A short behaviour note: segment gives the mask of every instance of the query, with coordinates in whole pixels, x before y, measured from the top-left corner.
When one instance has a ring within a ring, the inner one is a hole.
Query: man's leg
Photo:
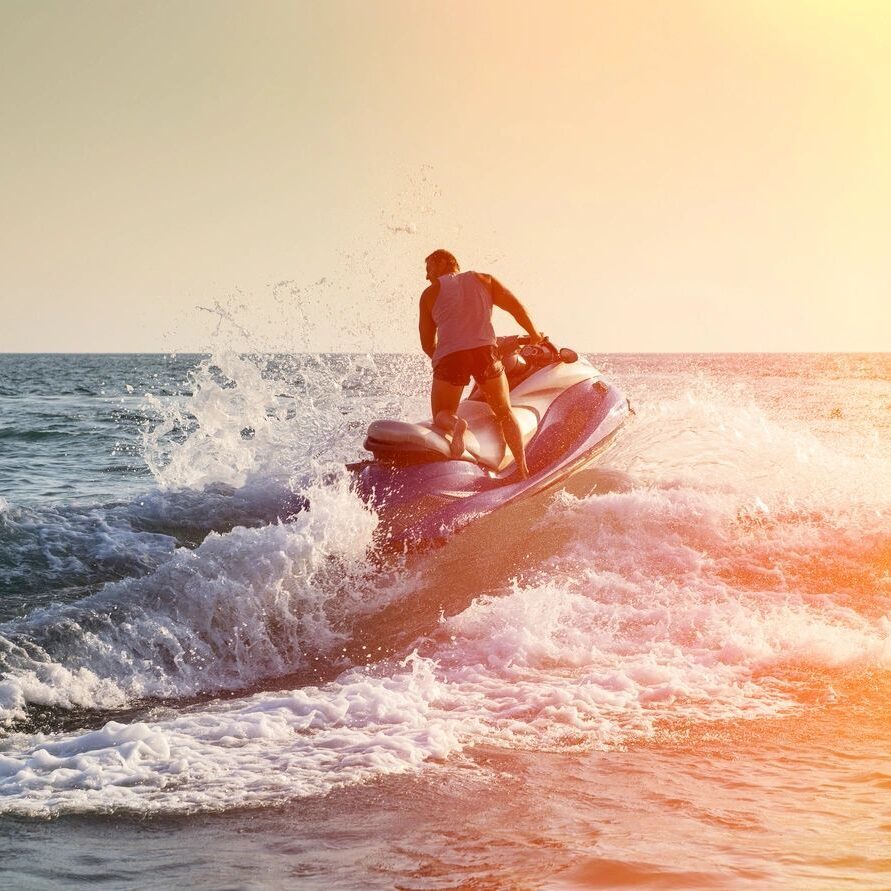
[[[451,442],[451,456],[459,459],[464,452],[464,437],[467,427],[467,423],[463,418],[459,418],[456,413],[464,389],[464,385],[457,385],[438,379],[434,377],[431,392],[431,403],[434,425],[452,435]]]
[[[481,387],[483,394],[500,424],[505,441],[513,456],[517,466],[517,474],[521,480],[529,476],[521,430],[518,423],[511,410],[509,390],[506,376],[503,371],[499,376],[482,382]]]

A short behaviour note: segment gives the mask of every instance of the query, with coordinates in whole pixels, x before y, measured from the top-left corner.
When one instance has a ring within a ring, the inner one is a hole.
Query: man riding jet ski
[[[430,357],[433,368],[431,403],[434,422],[439,428],[451,434],[451,455],[458,458],[463,452],[463,437],[467,424],[456,412],[464,390],[472,376],[494,414],[517,465],[516,472],[519,479],[528,476],[521,431],[511,412],[507,381],[498,354],[492,319],[493,305],[508,312],[528,334],[533,345],[542,339],[523,304],[494,277],[472,271],[461,273],[455,256],[440,248],[426,258],[426,275],[430,283],[420,298],[419,329],[422,349]]]
[[[415,423],[388,420],[371,423],[364,445],[375,459],[352,465],[359,494],[386,515],[390,539],[399,541],[435,541],[504,504],[556,485],[591,462],[599,454],[629,413],[627,399],[572,349],[558,350],[534,328],[523,306],[493,278],[472,272],[460,274],[453,255],[439,250],[426,259],[431,285],[422,295],[420,326],[422,345],[435,364],[431,400],[434,420]],[[530,332],[529,336],[496,339],[491,324],[492,305],[504,307]],[[459,401],[470,375],[477,383],[467,400]]]

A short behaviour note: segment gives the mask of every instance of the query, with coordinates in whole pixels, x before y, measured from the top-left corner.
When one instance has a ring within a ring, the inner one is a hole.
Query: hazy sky
[[[583,0],[568,2],[382,0],[105,2],[0,0],[0,350],[145,351],[203,349],[217,324],[241,347],[281,349],[416,349],[416,306],[424,283],[423,257],[437,246],[453,249],[465,267],[495,273],[527,303],[537,324],[561,342],[594,351],[891,350],[891,3],[884,0]],[[198,306],[225,312],[226,322]]]

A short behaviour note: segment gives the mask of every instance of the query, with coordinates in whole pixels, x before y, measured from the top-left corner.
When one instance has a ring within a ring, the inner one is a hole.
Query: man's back
[[[469,271],[461,273],[444,275],[436,281],[439,287],[431,310],[437,333],[437,342],[433,360],[434,365],[445,356],[455,352],[495,344],[496,339],[492,322],[492,296],[489,289],[475,272]]]

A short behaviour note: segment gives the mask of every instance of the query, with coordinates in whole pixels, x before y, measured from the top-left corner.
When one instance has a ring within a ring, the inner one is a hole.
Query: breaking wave
[[[285,368],[228,355],[204,362],[194,371],[190,396],[155,405],[161,420],[145,437],[146,456],[160,487],[154,498],[246,498],[245,492],[278,493],[232,513],[223,531],[205,529],[190,542],[143,528],[120,552],[145,556],[142,566],[72,602],[49,604],[0,625],[0,712],[12,731],[0,745],[0,810],[31,815],[125,809],[145,813],[211,810],[275,803],[396,771],[414,771],[476,745],[587,750],[631,745],[668,729],[785,714],[837,696],[847,678],[891,668],[891,532],[888,521],[891,463],[881,449],[823,437],[783,419],[716,380],[690,375],[681,387],[651,382],[634,399],[638,415],[610,455],[611,469],[624,475],[628,486],[554,495],[516,527],[469,528],[439,553],[388,565],[371,552],[376,521],[333,466],[355,457],[362,426],[375,416],[424,414],[417,368],[395,358],[401,378],[381,358],[312,358]],[[167,700],[126,721],[119,716],[99,728],[36,731],[26,724],[34,708],[119,710],[145,700]],[[405,598],[426,599],[442,614],[395,653],[374,650],[391,632],[370,620],[385,607],[395,624]],[[364,622],[381,633],[364,665],[356,658],[354,630]],[[319,664],[328,672],[289,685],[288,679]],[[297,495],[309,497],[309,511],[280,508]],[[188,697],[226,692],[233,697],[189,702]],[[259,503],[280,505],[265,521]],[[384,386],[400,378],[395,394]]]

